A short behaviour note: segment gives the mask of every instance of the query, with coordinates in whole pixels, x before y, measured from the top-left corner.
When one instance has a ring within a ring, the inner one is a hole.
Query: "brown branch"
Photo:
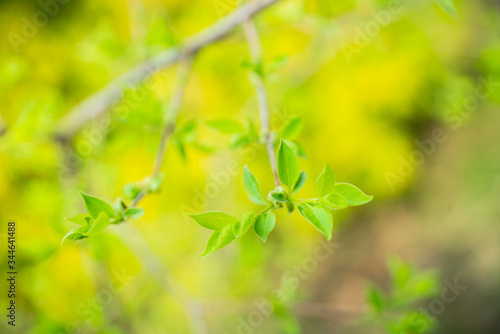
[[[270,128],[270,123],[268,99],[264,80],[262,76],[254,71],[251,75],[253,83],[255,87],[258,102],[262,133],[264,137],[271,168],[273,172],[274,180],[276,186],[280,185],[279,177],[278,177],[276,160],[272,135]],[[257,30],[253,22],[249,18],[242,23],[249,47],[253,64],[260,67],[262,66],[262,53]]]
[[[168,66],[180,60],[182,56],[195,53],[206,46],[217,41],[226,36],[237,26],[243,22],[279,0],[256,0],[243,5],[232,13],[199,33],[183,41],[179,47],[168,49],[138,65],[115,80],[96,93],[75,106],[60,122],[56,129],[56,136],[62,138],[71,138],[90,120],[104,114],[109,108],[114,103],[122,97],[123,93],[123,87],[137,84],[154,74],[155,72]]]

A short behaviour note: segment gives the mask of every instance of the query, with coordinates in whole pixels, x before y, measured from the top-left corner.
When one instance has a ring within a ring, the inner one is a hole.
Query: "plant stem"
[[[270,130],[269,105],[265,83],[262,76],[254,71],[251,74],[252,80],[255,87],[259,108],[259,112],[261,124],[261,129],[265,142],[270,163],[274,178],[275,185],[280,187],[280,183],[277,171],[277,167],[272,134]],[[248,44],[253,64],[256,66],[262,66],[262,54],[261,47],[257,30],[253,22],[249,18],[242,23]]]
[[[194,55],[187,54],[179,64],[178,66],[176,78],[169,105],[164,114],[163,119],[164,125],[160,143],[157,150],[154,162],[151,176],[155,176],[160,172],[169,140],[175,129],[177,120],[180,110],[185,92],[186,87],[191,69]],[[144,188],[134,200],[131,206],[136,206],[147,194],[147,189]]]
[[[201,49],[218,41],[229,34],[233,29],[249,18],[280,0],[256,0],[243,5],[230,14],[204,30],[181,42],[181,46],[174,47],[166,50],[136,66],[109,84],[74,107],[59,123],[56,130],[55,137],[62,139],[68,139],[74,136],[88,121],[104,114],[109,108],[114,103],[123,96],[123,88],[131,85],[135,85],[143,81],[147,78],[155,74],[155,72],[181,60],[184,55],[182,50],[189,54],[195,53]]]

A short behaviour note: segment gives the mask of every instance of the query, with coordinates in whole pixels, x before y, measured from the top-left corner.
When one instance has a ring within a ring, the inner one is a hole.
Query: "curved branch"
[[[258,102],[262,133],[265,139],[266,146],[269,159],[274,178],[275,185],[280,187],[280,182],[278,177],[276,160],[272,135],[270,128],[270,123],[268,99],[264,80],[263,80],[262,76],[256,73],[252,73],[252,78],[256,91]],[[258,33],[254,23],[249,19],[242,23],[250,50],[252,61],[255,66],[262,66],[262,53]]]
[[[235,10],[234,12],[197,34],[189,38],[182,42],[180,47],[168,49],[138,65],[115,80],[96,93],[75,106],[60,122],[56,129],[56,136],[64,139],[71,137],[79,131],[88,121],[105,113],[111,105],[122,97],[123,93],[123,87],[137,84],[157,71],[166,67],[180,60],[184,55],[195,53],[206,46],[219,40],[229,34],[238,25],[279,0],[257,0],[248,3]]]

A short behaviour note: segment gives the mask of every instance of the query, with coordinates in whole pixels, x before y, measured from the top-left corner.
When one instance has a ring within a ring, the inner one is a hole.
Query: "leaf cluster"
[[[346,183],[337,183],[333,172],[327,165],[316,180],[317,198],[299,199],[294,196],[303,186],[307,177],[306,173],[300,170],[299,159],[294,151],[282,138],[277,153],[277,171],[279,180],[281,184],[264,196],[257,179],[246,165],[243,170],[243,185],[251,202],[264,207],[256,214],[252,211],[247,212],[239,219],[222,212],[214,211],[190,215],[199,225],[213,231],[208,240],[205,251],[201,256],[206,256],[223,247],[247,233],[252,226],[256,234],[265,242],[276,225],[276,216],[274,211],[285,207],[289,214],[297,208],[300,214],[329,240],[332,236],[333,220],[330,210],[337,210],[370,202],[374,196],[369,196],[353,185]]]

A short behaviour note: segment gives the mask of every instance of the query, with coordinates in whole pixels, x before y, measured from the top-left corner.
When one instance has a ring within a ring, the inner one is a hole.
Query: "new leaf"
[[[204,253],[200,257],[206,256],[227,245],[233,241],[236,237],[233,232],[233,228],[232,225],[229,225],[224,228],[220,230],[216,230],[212,232],[208,240]]]
[[[63,238],[61,242],[61,244],[78,240],[86,237],[83,233],[87,232],[89,228],[89,226],[80,226],[69,231]]]
[[[278,176],[281,182],[288,187],[292,187],[296,182],[299,177],[300,173],[300,168],[298,159],[294,152],[290,148],[282,139],[281,141],[277,156],[277,166]]]
[[[333,193],[335,186],[335,176],[333,172],[329,167],[330,166],[326,165],[325,166],[323,170],[318,177],[316,183],[317,193],[319,197],[323,197]]]
[[[128,218],[136,219],[140,218],[144,213],[144,209],[139,207],[133,207],[129,208],[124,211],[124,215],[125,219],[130,219]]]
[[[276,218],[275,214],[272,212],[267,212],[257,217],[254,226],[255,231],[260,238],[265,242],[270,232],[274,229]]]
[[[266,202],[261,192],[261,190],[257,180],[253,174],[245,164],[243,172],[243,184],[246,191],[251,201],[257,204],[265,206]]]
[[[91,221],[94,220],[87,214],[80,214],[70,218],[64,218],[76,224],[83,226],[89,226]]]
[[[101,212],[96,219],[88,231],[84,232],[83,235],[88,236],[94,235],[104,230],[110,223],[110,219],[108,215],[104,212]]]
[[[298,192],[301,189],[305,182],[307,177],[307,174],[304,172],[300,172],[299,177],[295,184],[293,185],[292,190],[292,194],[294,194]]]
[[[355,186],[351,184],[345,183],[337,183],[334,192],[339,195],[345,198],[347,204],[352,206],[365,204],[369,202],[373,199],[373,196],[366,195],[365,193]]]
[[[197,223],[203,227],[213,230],[220,230],[228,225],[232,225],[238,222],[236,218],[222,212],[212,211],[202,213],[198,214],[190,214],[189,216],[196,220]]]
[[[88,213],[92,218],[96,219],[101,212],[105,212],[109,218],[115,217],[115,212],[111,205],[104,201],[100,199],[90,195],[84,194],[86,193],[81,192],[81,196],[83,197],[84,203]]]
[[[255,219],[255,215],[253,211],[249,211],[242,216],[241,221],[240,221],[233,225],[233,233],[234,233],[236,237],[240,237],[247,233],[247,232],[252,225]]]
[[[312,224],[317,229],[326,236],[329,241],[332,235],[333,222],[331,214],[327,208],[322,205],[318,205],[314,206],[307,203],[303,203],[298,206],[298,209],[302,216]]]

